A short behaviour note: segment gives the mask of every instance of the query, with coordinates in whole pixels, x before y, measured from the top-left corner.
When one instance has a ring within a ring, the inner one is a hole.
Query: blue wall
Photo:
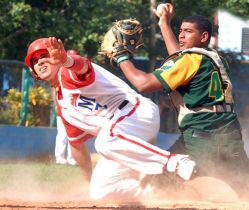
[[[8,125],[0,125],[0,158],[17,158],[34,157],[41,156],[54,155],[55,141],[57,130],[56,128],[38,127],[27,127]],[[169,134],[159,133],[157,140],[157,145],[162,148],[166,149],[177,139],[178,135],[176,134]],[[89,149],[92,153],[95,152],[94,145],[94,139],[87,141],[87,145]]]
[[[55,145],[55,137],[57,132],[56,128],[30,128],[19,126],[0,125],[0,158],[17,157],[23,157],[40,156],[49,154],[53,154]]]

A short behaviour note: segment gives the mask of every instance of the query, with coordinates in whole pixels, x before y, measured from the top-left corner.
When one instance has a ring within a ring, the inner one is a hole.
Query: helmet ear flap
[[[31,76],[36,80],[41,80],[41,79],[37,74],[34,69],[32,59],[32,57],[29,62],[30,62],[30,66],[28,68],[29,71]]]
[[[41,80],[41,79],[36,73],[33,69],[32,67],[27,68],[29,69],[30,74],[33,78],[37,80]]]

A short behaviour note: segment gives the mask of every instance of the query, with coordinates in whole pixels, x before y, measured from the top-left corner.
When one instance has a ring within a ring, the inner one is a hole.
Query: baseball
[[[161,16],[163,11],[163,7],[167,8],[166,7],[165,4],[162,3],[158,5],[156,10],[159,16],[160,15]]]
[[[169,3],[162,3],[158,5],[156,11],[159,16],[161,16],[163,11],[163,8],[166,8],[167,11],[171,13],[173,12],[173,5]]]

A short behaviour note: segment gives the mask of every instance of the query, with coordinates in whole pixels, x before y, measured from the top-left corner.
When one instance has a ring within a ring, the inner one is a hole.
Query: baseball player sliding
[[[90,194],[93,199],[116,200],[138,199],[152,193],[153,188],[149,184],[140,186],[140,177],[143,175],[155,175],[175,173],[184,180],[189,180],[193,173],[195,166],[195,162],[189,159],[187,155],[173,154],[157,147],[152,144],[155,139],[159,129],[159,115],[158,108],[151,100],[141,96],[120,79],[101,67],[87,59],[78,55],[67,55],[61,40],[54,37],[38,39],[31,43],[28,49],[25,62],[34,78],[47,81],[53,87],[58,87],[57,98],[61,111],[63,121],[74,157],[81,169],[86,179],[90,180]],[[90,156],[84,143],[91,138],[96,135],[95,149],[101,156],[91,177],[91,169]]]

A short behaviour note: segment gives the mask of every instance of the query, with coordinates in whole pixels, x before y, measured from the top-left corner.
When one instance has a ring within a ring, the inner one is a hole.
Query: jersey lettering
[[[107,106],[106,105],[102,105],[98,103],[96,103],[94,98],[90,98],[80,95],[79,99],[79,103],[78,101],[77,106],[89,109],[91,111],[95,110],[99,110],[101,108],[107,108]]]

